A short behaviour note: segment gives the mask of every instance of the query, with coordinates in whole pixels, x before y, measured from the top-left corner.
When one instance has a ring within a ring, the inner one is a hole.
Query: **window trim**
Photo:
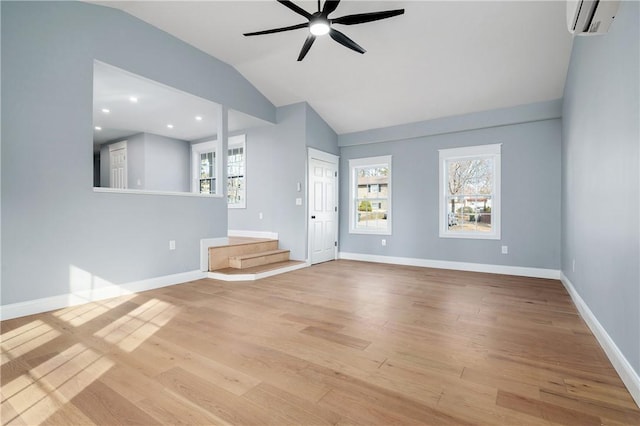
[[[349,159],[349,234],[355,234],[388,235],[392,235],[392,220],[393,216],[392,211],[392,155],[372,157],[353,159]],[[379,167],[382,166],[387,167],[389,171],[387,191],[387,230],[374,230],[360,229],[355,227],[356,215],[357,184],[356,169],[366,167]]]
[[[243,149],[244,172],[243,176],[244,180],[244,197],[240,203],[229,203],[227,195],[227,204],[229,209],[241,209],[246,208],[247,188],[247,156],[246,137],[245,133],[240,135],[232,136],[228,138],[227,157],[228,159],[228,151],[235,148],[242,147]],[[229,175],[228,172],[228,160],[227,162],[227,192],[228,190]]]
[[[502,143],[492,144],[446,149],[439,149],[439,237],[442,238],[453,238],[499,240],[501,239],[501,149]],[[446,165],[447,161],[468,159],[481,157],[492,157],[494,168],[493,173],[494,177],[493,182],[491,219],[492,225],[492,232],[452,231],[448,229],[448,214],[447,210],[448,204],[447,199],[448,175]]]
[[[191,145],[192,159],[192,169],[191,192],[202,195],[207,195],[217,197],[222,197],[220,184],[221,176],[222,158],[218,154],[221,150],[219,141],[217,140],[204,141],[206,142],[196,143]],[[204,194],[200,193],[199,177],[200,163],[200,154],[211,152],[215,153],[215,186],[213,194]]]

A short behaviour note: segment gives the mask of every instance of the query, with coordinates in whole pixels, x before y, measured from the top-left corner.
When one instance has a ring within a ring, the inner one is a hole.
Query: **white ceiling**
[[[220,105],[107,64],[96,61],[94,65],[93,94],[93,123],[99,130],[94,127],[94,151],[101,144],[142,132],[155,134],[182,140],[192,141],[212,136],[217,134],[217,122]],[[230,132],[268,124],[261,120],[233,110],[228,111],[228,127]],[[129,100],[132,96],[138,100],[134,103]],[[196,116],[202,119],[197,121]]]
[[[302,23],[306,20],[275,1],[183,1],[161,2],[149,1],[99,2],[125,11],[232,65],[277,107],[306,100],[339,134],[561,98],[573,39],[566,29],[565,1],[366,1],[344,0],[329,17],[404,7],[406,14],[388,19],[359,25],[336,27],[366,49],[367,53],[361,55],[338,44],[328,37],[318,38],[303,62],[295,61],[306,36],[306,29],[246,38],[242,33]],[[318,10],[316,1],[293,1],[310,12]]]

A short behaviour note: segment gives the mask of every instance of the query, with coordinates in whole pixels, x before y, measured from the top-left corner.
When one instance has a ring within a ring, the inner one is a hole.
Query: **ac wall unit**
[[[600,34],[608,32],[617,12],[621,0],[567,0],[567,18],[568,28],[571,33],[577,35]]]

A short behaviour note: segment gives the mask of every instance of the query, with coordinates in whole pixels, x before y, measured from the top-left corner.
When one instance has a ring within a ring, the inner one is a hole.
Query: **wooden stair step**
[[[231,268],[242,269],[279,262],[288,261],[289,259],[290,250],[278,249],[276,250],[272,250],[255,253],[251,253],[233,256],[229,256],[229,265]]]
[[[278,249],[278,240],[238,237],[229,237],[229,244],[220,246],[208,247],[209,257],[209,271],[214,271],[230,267],[229,261],[229,257]]]

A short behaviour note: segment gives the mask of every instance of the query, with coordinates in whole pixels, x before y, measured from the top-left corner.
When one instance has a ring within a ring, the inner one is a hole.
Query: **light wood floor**
[[[335,261],[250,283],[234,283],[203,280],[2,323],[2,424],[236,424],[240,425],[393,424],[463,425],[468,424],[567,424],[571,425],[640,424],[640,412],[558,281],[342,261]]]

